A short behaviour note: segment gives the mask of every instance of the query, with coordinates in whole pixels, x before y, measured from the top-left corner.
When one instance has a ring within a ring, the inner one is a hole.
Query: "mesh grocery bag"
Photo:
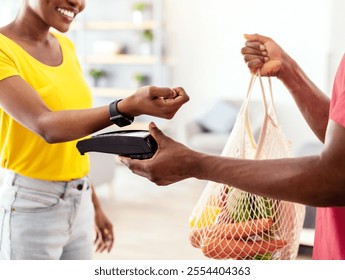
[[[262,259],[276,260],[295,259],[298,253],[299,239],[303,224],[305,213],[305,206],[300,204],[266,198],[225,185],[212,182],[208,182],[206,187],[194,209],[190,218],[190,241],[193,246],[201,249],[205,256],[215,259]],[[264,116],[259,139],[256,143],[251,131],[248,112],[250,97],[257,76],[253,75],[250,82],[246,97],[242,105],[233,129],[221,156],[260,160],[267,159],[285,158],[291,156],[289,141],[284,135],[279,125],[274,105],[270,80],[268,77],[270,102],[267,101],[261,77],[259,79],[264,111]]]

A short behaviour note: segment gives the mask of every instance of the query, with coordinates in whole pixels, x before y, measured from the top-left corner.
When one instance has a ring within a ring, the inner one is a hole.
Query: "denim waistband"
[[[9,185],[15,185],[29,188],[32,187],[37,190],[41,190],[47,192],[58,193],[63,194],[69,189],[74,189],[78,191],[83,191],[88,190],[90,186],[90,182],[88,177],[86,176],[82,178],[68,181],[52,181],[36,179],[23,176],[14,172],[10,170],[6,170],[4,173],[4,177],[3,182]]]

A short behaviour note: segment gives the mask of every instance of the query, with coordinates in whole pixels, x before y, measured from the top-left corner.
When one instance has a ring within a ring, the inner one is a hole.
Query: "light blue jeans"
[[[81,179],[64,182],[37,180],[21,176],[7,170],[3,182],[0,186],[0,259],[39,260],[47,260],[70,259],[79,260],[92,258],[92,252],[94,216],[94,210],[91,197],[91,191],[87,177]]]

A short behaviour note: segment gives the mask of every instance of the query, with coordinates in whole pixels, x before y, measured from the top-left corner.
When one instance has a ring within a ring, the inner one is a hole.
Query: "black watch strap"
[[[111,121],[120,127],[126,126],[131,124],[134,120],[134,117],[130,117],[120,113],[118,110],[117,105],[122,99],[118,99],[120,100],[115,100],[115,101],[109,104],[109,109],[110,121]]]

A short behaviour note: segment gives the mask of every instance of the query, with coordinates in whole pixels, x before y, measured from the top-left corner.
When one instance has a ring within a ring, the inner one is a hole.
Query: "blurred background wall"
[[[186,104],[171,122],[177,133],[176,137],[183,141],[184,122],[194,118],[215,100],[221,98],[241,100],[246,91],[250,75],[241,55],[240,51],[245,41],[243,37],[243,33],[259,33],[271,37],[277,42],[295,59],[314,82],[327,93],[331,92],[332,83],[338,64],[345,49],[345,20],[343,16],[345,9],[345,1],[337,0],[308,0],[304,1],[294,0],[285,1],[265,0],[260,1],[252,0],[235,1],[231,0],[162,0],[164,27],[166,31],[164,38],[165,51],[169,58],[169,69],[165,85],[170,86],[183,86],[191,97],[190,103]],[[279,81],[273,79],[273,90],[276,101],[289,117],[283,120],[282,123],[288,135],[293,141],[298,143],[304,139],[315,139],[308,127],[304,123],[289,94]],[[0,0],[0,24],[2,25],[10,21],[15,15],[19,0]],[[92,5],[92,10],[89,14],[116,13],[115,1],[99,0],[97,5]],[[301,123],[298,127],[290,125],[292,123]],[[253,98],[259,98],[259,94],[254,94]]]

